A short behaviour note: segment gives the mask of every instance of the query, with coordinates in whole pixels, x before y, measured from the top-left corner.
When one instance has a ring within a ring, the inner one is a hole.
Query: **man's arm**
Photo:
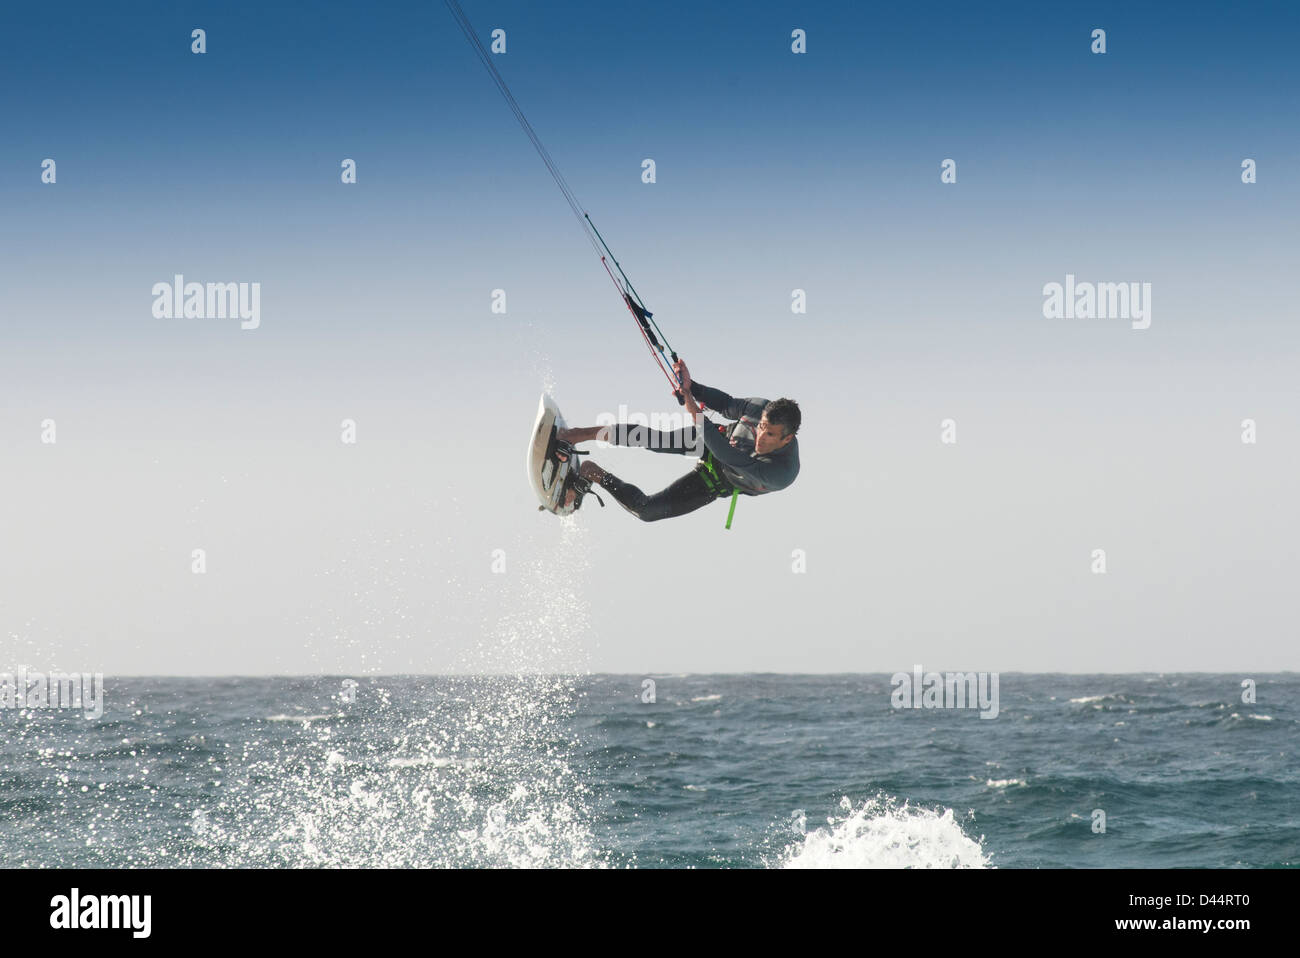
[[[726,419],[737,420],[746,417],[756,420],[760,419],[768,403],[767,399],[756,397],[741,398],[733,397],[718,389],[692,382],[692,396],[709,408],[717,412]]]
[[[768,400],[755,397],[738,399],[718,389],[701,385],[693,380],[684,362],[679,359],[674,363],[673,367],[683,385],[689,388],[690,397],[702,403],[727,419],[736,420],[748,416],[756,420],[760,418]],[[688,407],[688,412],[696,412]]]
[[[741,417],[743,410],[743,402],[718,389],[705,386],[692,380],[691,387],[691,394],[696,400],[730,420],[737,420]]]

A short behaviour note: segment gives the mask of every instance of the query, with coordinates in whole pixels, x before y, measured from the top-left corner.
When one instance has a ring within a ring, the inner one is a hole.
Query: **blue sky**
[[[537,393],[550,387],[573,422],[616,410],[675,412],[676,408],[550,178],[440,2],[413,4],[148,4],[13,8],[0,38],[0,209],[4,209],[0,440],[10,464],[0,574],[0,634],[40,659],[88,657],[125,672],[440,671],[463,666],[509,615],[555,614],[544,564],[561,564],[580,617],[555,665],[619,671],[893,671],[913,666],[1101,671],[1296,667],[1287,600],[1297,569],[1295,234],[1298,192],[1296,7],[1286,4],[752,4],[464,3],[479,32],[508,31],[498,68],[669,336],[702,382],[747,395],[792,395],[804,406],[803,474],[788,493],[744,502],[726,534],[721,509],[645,526],[612,508],[583,510],[581,548],[533,508],[520,463]],[[1152,283],[1153,325],[1043,319],[1042,287],[1069,274],[1091,281]],[[153,317],[150,287],[179,273],[194,281],[261,282],[262,326]],[[645,489],[668,484],[685,465],[620,449],[595,458]],[[188,554],[206,541],[219,557],[196,592]],[[368,585],[333,596],[328,585],[350,564]],[[1088,574],[1091,549],[1112,555],[1106,578]],[[337,443],[342,418],[359,422],[358,447]],[[515,558],[504,578],[488,571],[493,549]],[[958,445],[938,444],[940,420],[958,421]],[[58,421],[57,449],[38,443],[44,419]],[[1240,421],[1259,421],[1261,442],[1242,446]],[[629,615],[633,595],[664,608],[657,615]],[[790,314],[791,290],[807,290],[809,313]],[[338,182],[343,158],[358,162],[357,185]],[[808,54],[789,52],[793,28],[808,31]],[[507,290],[508,313],[489,312],[491,290]],[[193,28],[207,30],[207,54],[189,52]],[[57,160],[58,184],[39,182],[44,158]],[[1258,183],[1240,183],[1244,158],[1258,162]],[[1096,27],[1107,30],[1107,54],[1089,52]],[[790,572],[792,550],[807,553],[808,573]],[[938,181],[947,158],[957,161],[957,184]],[[381,618],[424,624],[395,631],[372,625]],[[643,159],[656,161],[657,183],[640,182]]]

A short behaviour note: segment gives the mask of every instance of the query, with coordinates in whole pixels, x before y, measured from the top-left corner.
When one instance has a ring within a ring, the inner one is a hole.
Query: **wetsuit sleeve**
[[[716,388],[704,386],[698,382],[692,381],[691,391],[692,395],[696,400],[730,420],[739,420],[743,414],[746,401],[737,399]]]

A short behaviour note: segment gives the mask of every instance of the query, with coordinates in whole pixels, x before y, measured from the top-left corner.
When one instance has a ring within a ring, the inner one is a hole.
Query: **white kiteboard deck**
[[[581,455],[557,437],[558,431],[567,427],[556,402],[545,392],[540,399],[527,456],[527,468],[530,481],[541,508],[561,516],[569,515],[581,505],[584,490],[575,487]]]

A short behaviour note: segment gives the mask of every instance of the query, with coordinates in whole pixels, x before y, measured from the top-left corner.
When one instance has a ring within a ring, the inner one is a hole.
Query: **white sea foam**
[[[988,779],[986,782],[986,787],[995,788],[1004,788],[1012,786],[1027,786],[1027,780],[1016,778],[1010,779]]]
[[[418,755],[420,756],[390,758],[387,763],[393,767],[426,767],[441,768],[456,765],[469,766],[473,760],[467,759],[460,759],[436,755]]]
[[[880,795],[855,808],[847,797],[841,800],[838,815],[828,819],[826,826],[811,831],[782,852],[777,865],[787,868],[992,868],[980,842],[967,836],[950,809],[934,810],[917,807]]]
[[[282,722],[309,722],[329,719],[338,718],[339,714],[334,714],[293,715],[281,714],[277,714],[266,717],[265,721]]]

